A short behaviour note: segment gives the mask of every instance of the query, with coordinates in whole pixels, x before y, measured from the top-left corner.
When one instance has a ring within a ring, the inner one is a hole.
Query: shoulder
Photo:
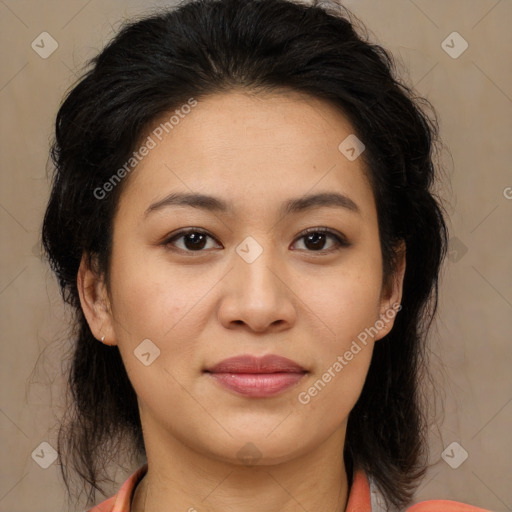
[[[117,495],[111,497],[89,510],[88,512],[112,512],[116,499]]]
[[[491,511],[459,502],[447,500],[430,500],[418,503],[408,508],[406,512],[491,512]]]
[[[449,500],[429,500],[417,503],[406,508],[404,512],[492,512],[492,511],[460,502]],[[363,511],[370,512],[374,510],[381,512],[385,512],[386,508],[384,506],[380,495],[376,490],[375,485],[372,478],[367,476],[364,471],[358,470],[355,475],[354,484],[354,490],[361,493],[366,497],[367,494],[371,496],[371,506],[367,505],[369,498],[364,502],[365,506],[355,507],[354,512],[359,511]]]
[[[87,512],[130,512],[133,495],[135,489],[137,485],[147,472],[148,467],[147,462],[129,476],[129,477],[123,484],[116,495],[111,497],[92,508]]]

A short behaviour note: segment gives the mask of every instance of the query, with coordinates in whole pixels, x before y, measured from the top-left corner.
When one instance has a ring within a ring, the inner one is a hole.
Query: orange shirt
[[[89,512],[130,512],[132,496],[135,488],[138,483],[147,472],[147,462],[131,475],[124,483],[119,490],[118,493],[90,510]],[[369,481],[365,473],[361,471],[356,471],[354,478],[345,512],[371,512],[371,498]],[[406,512],[490,512],[490,511],[458,502],[447,500],[430,500],[418,503],[408,508]]]

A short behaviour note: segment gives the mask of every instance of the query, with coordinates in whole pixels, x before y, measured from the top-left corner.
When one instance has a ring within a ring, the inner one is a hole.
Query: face
[[[200,454],[241,464],[246,449],[263,464],[284,461],[313,450],[337,432],[342,442],[348,415],[362,390],[375,342],[391,330],[396,304],[400,302],[403,270],[391,288],[382,289],[382,264],[376,208],[372,191],[363,171],[362,157],[349,161],[337,147],[354,131],[345,117],[325,101],[285,92],[262,96],[233,92],[202,99],[161,141],[153,135],[156,144],[127,179],[115,216],[109,289],[82,265],[79,280],[96,283],[97,295],[80,294],[92,331],[107,343],[117,345],[138,398],[146,441],[172,439]],[[300,367],[279,366],[283,361],[267,359],[266,373],[248,374],[258,366],[226,366],[213,374],[214,366],[229,358],[248,355],[257,358],[270,355],[285,357]],[[200,194],[218,199],[187,204],[170,200],[170,194]]]

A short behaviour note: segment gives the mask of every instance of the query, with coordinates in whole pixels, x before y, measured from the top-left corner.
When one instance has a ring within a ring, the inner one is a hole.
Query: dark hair
[[[58,279],[64,299],[76,313],[73,354],[69,374],[69,408],[59,430],[58,449],[63,477],[69,492],[68,465],[79,475],[92,503],[105,473],[105,464],[119,456],[123,448],[143,458],[145,453],[136,395],[126,372],[117,347],[108,347],[94,339],[81,309],[76,280],[82,254],[87,254],[108,282],[113,216],[126,179],[100,200],[93,194],[128,160],[151,124],[187,101],[237,89],[254,93],[288,89],[322,99],[343,111],[366,148],[362,156],[376,201],[385,279],[395,270],[397,242],[406,241],[406,265],[401,310],[390,333],[376,344],[364,388],[348,420],[344,457],[350,482],[354,468],[362,468],[372,477],[389,505],[400,507],[409,502],[426,466],[426,435],[427,419],[422,384],[426,375],[426,337],[437,308],[439,271],[446,252],[447,232],[442,207],[433,190],[436,167],[434,159],[438,130],[437,118],[423,109],[432,106],[396,76],[396,64],[387,50],[370,42],[364,27],[351,13],[334,1],[308,4],[283,0],[199,0],[183,2],[174,8],[126,24],[115,37],[91,62],[91,67],[69,93],[57,113],[55,140],[50,154],[56,169],[42,232],[45,251]]]

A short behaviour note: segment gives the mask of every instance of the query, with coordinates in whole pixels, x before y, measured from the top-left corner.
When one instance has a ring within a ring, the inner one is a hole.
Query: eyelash
[[[343,235],[329,229],[320,227],[318,228],[309,228],[300,233],[294,243],[310,234],[317,233],[328,235],[335,240],[337,247],[325,250],[323,249],[316,251],[305,251],[313,254],[317,253],[322,254],[329,254],[338,251],[351,245],[345,238]],[[202,234],[214,239],[209,233],[199,228],[188,228],[182,230],[168,238],[161,244],[171,250],[183,253],[198,253],[198,255],[207,251],[202,249],[196,251],[178,248],[171,248],[173,242],[178,239],[190,234]]]

